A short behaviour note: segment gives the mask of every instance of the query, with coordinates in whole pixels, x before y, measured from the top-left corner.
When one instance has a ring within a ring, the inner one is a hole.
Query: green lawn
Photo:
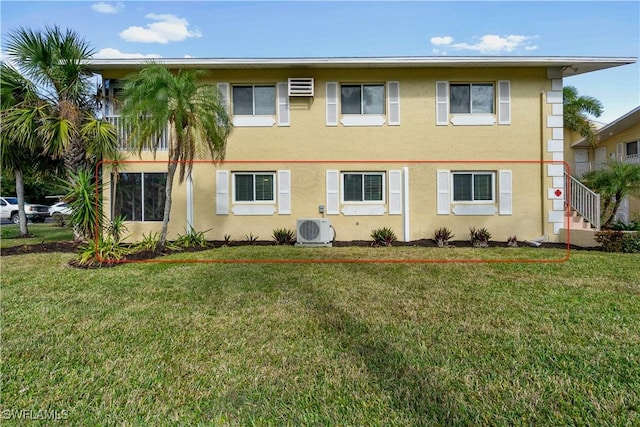
[[[640,272],[638,255],[574,251],[567,262],[442,264],[374,263],[136,263],[95,270],[77,270],[66,265],[74,254],[30,254],[2,257],[2,425],[24,422],[6,415],[16,410],[53,411],[75,425],[510,425],[640,425]],[[439,258],[444,251],[461,258],[478,256],[474,249],[244,247],[171,255],[168,259],[198,260],[220,258],[236,259],[349,258]],[[563,259],[564,250],[523,248],[514,249],[480,249],[482,256]]]
[[[52,242],[69,241],[73,240],[73,230],[69,227],[60,227],[52,223],[47,223],[31,224],[28,224],[28,230],[32,237],[23,239],[18,239],[19,231],[18,225],[10,224],[0,226],[0,247],[4,248],[22,245],[28,245],[37,244],[43,242]]]

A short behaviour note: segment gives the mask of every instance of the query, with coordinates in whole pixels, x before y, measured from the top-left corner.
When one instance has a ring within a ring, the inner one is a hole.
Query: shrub
[[[487,229],[483,227],[479,229],[470,228],[470,240],[473,247],[489,247],[489,241],[492,236]]]
[[[626,223],[622,221],[617,221],[612,224],[610,228],[611,230],[630,231],[640,231],[640,221],[634,220],[633,220]]]
[[[185,235],[178,235],[178,237],[173,243],[173,245],[179,248],[186,248],[204,247],[208,244],[205,235],[206,231],[196,232],[193,228],[189,228]]]
[[[150,233],[148,236],[143,233],[142,237],[143,237],[142,241],[138,242],[135,246],[135,251],[148,251],[155,252],[156,249],[159,243],[159,233],[157,232],[155,233]]]
[[[57,213],[59,214],[55,214],[52,216],[53,222],[57,227],[65,227],[69,225],[70,224],[70,220],[69,215],[65,215],[61,214]]]
[[[251,245],[255,245],[258,239],[258,236],[254,236],[251,232],[249,235],[245,235],[245,241]]]
[[[446,227],[442,227],[435,230],[433,234],[433,238],[435,241],[438,247],[447,247],[449,242],[454,236],[451,231]]]
[[[130,248],[122,245],[110,238],[104,238],[100,237],[96,240],[89,240],[85,246],[80,247],[77,263],[79,266],[86,267],[92,267],[99,266],[103,263],[111,261],[116,261],[121,259],[132,252]]]
[[[223,245],[228,247],[231,241],[231,235],[229,234],[225,234],[223,238]]]
[[[622,242],[624,234],[622,231],[616,230],[603,230],[595,232],[595,238],[596,242],[600,243],[603,250],[607,252],[618,252],[622,251]]]
[[[514,235],[514,236],[509,237],[507,240],[507,246],[510,247],[518,247],[518,243],[517,236]]]
[[[371,237],[373,240],[372,246],[392,246],[392,244],[398,240],[395,234],[390,228],[385,227],[376,229],[371,232]]]
[[[634,233],[624,233],[622,241],[622,252],[629,253],[640,253],[640,232],[636,232]]]
[[[118,216],[110,222],[106,228],[106,232],[109,237],[116,243],[120,243],[122,238],[122,234],[128,229],[124,223],[125,219],[123,216]]]
[[[294,231],[289,229],[282,228],[280,229],[275,229],[273,232],[273,237],[276,245],[293,245],[296,241],[296,236]]]

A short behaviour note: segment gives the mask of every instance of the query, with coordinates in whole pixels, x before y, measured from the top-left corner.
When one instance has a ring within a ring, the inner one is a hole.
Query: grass
[[[78,425],[479,425],[637,425],[640,421],[640,272],[637,255],[574,251],[566,263],[398,264],[351,263],[325,264],[240,264],[156,263],[126,264],[99,270],[76,270],[65,265],[74,254],[27,254],[2,258],[2,409],[66,411],[68,423]],[[305,257],[381,257],[393,252],[393,258],[415,257],[417,248],[307,248],[246,246],[172,255],[167,259],[261,259]],[[522,248],[524,255],[562,259],[564,250]],[[477,250],[432,248],[419,253],[428,256]],[[502,249],[500,256],[520,256],[518,251]],[[494,248],[479,251],[489,257]]]
[[[73,230],[69,227],[59,227],[52,223],[45,223],[33,224],[29,223],[28,226],[29,233],[33,236],[28,238],[17,238],[19,234],[19,226],[13,224],[0,226],[0,233],[1,237],[0,242],[0,248],[6,248],[15,246],[36,244],[44,242],[73,241]]]

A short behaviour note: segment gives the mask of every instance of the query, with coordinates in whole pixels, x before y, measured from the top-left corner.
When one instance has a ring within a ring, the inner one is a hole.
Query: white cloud
[[[119,34],[123,40],[132,42],[153,43],[158,43],[165,44],[171,42],[182,41],[188,38],[197,38],[202,36],[198,30],[192,31],[188,28],[189,24],[186,19],[177,17],[169,14],[149,14],[145,17],[154,21],[145,28],[137,26],[133,26],[126,29]]]
[[[533,44],[532,40],[537,38],[537,36],[509,35],[505,36],[493,35],[485,35],[480,37],[478,42],[474,44],[462,43],[451,44],[450,47],[460,50],[467,50],[476,51],[482,53],[510,53],[520,49],[529,50],[534,50],[538,48]]]
[[[102,2],[91,4],[91,8],[95,11],[99,13],[108,14],[115,14],[119,12],[124,9],[124,4],[120,2],[115,4],[113,4]]]
[[[437,46],[448,45],[452,43],[453,42],[453,38],[449,36],[446,36],[442,37],[432,37],[430,40],[431,43]]]
[[[117,49],[113,48],[104,48],[94,54],[93,58],[123,59],[131,58],[132,59],[155,58],[160,58],[161,56],[157,54],[126,53],[122,52]]]

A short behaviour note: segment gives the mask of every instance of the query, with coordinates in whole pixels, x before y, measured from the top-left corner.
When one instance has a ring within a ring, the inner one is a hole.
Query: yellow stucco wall
[[[284,82],[289,77],[314,77],[316,95],[312,98],[290,98],[290,127],[235,127],[228,141],[226,163],[217,166],[207,162],[194,164],[194,226],[197,231],[211,230],[206,234],[209,239],[222,239],[225,234],[241,241],[249,233],[269,240],[273,230],[281,227],[295,229],[297,218],[319,218],[318,206],[326,204],[325,172],[329,169],[348,171],[385,171],[388,185],[388,171],[408,168],[410,240],[429,238],[437,227],[448,226],[460,240],[467,240],[469,227],[486,227],[498,241],[514,235],[524,240],[546,234],[554,239],[553,226],[546,217],[553,206],[546,193],[553,183],[541,161],[551,161],[552,157],[546,148],[552,132],[545,124],[552,107],[545,101],[546,93],[552,89],[545,68],[512,68],[363,69],[312,69],[216,70],[210,74],[210,83],[252,84]],[[464,216],[436,214],[436,173],[437,169],[489,171],[511,170],[513,175],[513,215]],[[216,170],[241,171],[274,171],[291,170],[291,214],[266,216],[216,215]],[[484,126],[436,126],[435,82],[440,80],[466,82],[495,82],[505,80],[511,81],[511,124]],[[384,83],[390,81],[399,81],[401,125],[366,127],[326,126],[325,90],[327,82],[352,83]],[[385,226],[393,229],[400,238],[403,233],[404,216],[386,214],[379,216],[363,216],[327,215],[336,230],[338,240],[368,239],[372,229]],[[186,232],[186,186],[175,181],[169,239]],[[127,172],[166,170],[166,153],[158,152],[157,163],[130,163],[125,166]],[[160,223],[129,222],[128,231],[134,236],[160,230]],[[113,72],[103,77],[115,78],[124,76],[123,72]],[[297,160],[325,162],[321,163],[278,163]],[[343,163],[359,160],[379,161],[380,163]],[[486,162],[473,164],[457,163],[468,160]],[[274,163],[250,163],[272,159]],[[490,163],[497,160],[508,163]]]

